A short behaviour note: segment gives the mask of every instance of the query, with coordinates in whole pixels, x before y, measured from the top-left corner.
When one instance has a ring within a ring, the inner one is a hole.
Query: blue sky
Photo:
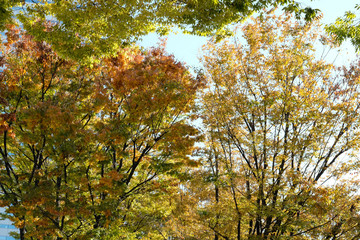
[[[185,62],[187,65],[199,67],[199,59],[201,46],[205,44],[207,40],[207,37],[202,37],[180,34],[171,34],[168,36],[167,47],[167,51],[175,56],[180,61]],[[300,0],[303,7],[309,6],[311,7],[320,9],[323,14],[322,22],[325,24],[331,23],[335,21],[337,17],[343,16],[346,11],[354,10],[355,4],[360,2],[356,0]],[[337,59],[336,64],[342,65],[347,63],[350,61],[355,59],[356,55],[354,49],[348,41],[347,43],[343,44],[341,51]],[[158,41],[158,37],[155,33],[145,36],[139,44],[142,46],[147,47],[154,46]],[[336,57],[337,53],[335,52],[328,56],[331,62]]]

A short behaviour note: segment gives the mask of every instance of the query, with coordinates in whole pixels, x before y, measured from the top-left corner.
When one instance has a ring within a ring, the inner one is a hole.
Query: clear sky
[[[168,36],[167,47],[167,51],[175,56],[179,60],[191,66],[200,66],[198,58],[200,55],[201,46],[205,44],[207,40],[207,37],[202,37],[180,34],[171,34]],[[320,9],[323,14],[322,22],[325,24],[331,23],[335,21],[337,17],[343,16],[346,11],[354,10],[355,4],[360,2],[360,0],[299,0],[304,8],[308,6]],[[354,60],[356,55],[354,49],[350,43],[345,43],[342,47],[341,53],[337,58],[336,64],[346,64],[350,60]],[[158,36],[155,34],[150,34],[144,38],[140,43],[141,46],[148,47],[156,45],[158,41]],[[331,58],[335,58],[336,53],[334,53],[328,57]]]

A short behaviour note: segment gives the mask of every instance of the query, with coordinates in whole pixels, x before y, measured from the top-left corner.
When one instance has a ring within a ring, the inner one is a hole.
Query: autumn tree
[[[39,41],[46,41],[53,46],[54,50],[63,57],[84,61],[99,61],[100,57],[112,55],[121,47],[135,41],[150,32],[156,31],[165,35],[172,27],[176,26],[188,33],[200,35],[219,34],[226,34],[225,28],[229,23],[242,21],[253,13],[270,6],[283,6],[286,10],[294,12],[310,20],[315,16],[316,10],[309,8],[303,8],[297,1],[269,0],[262,0],[258,1],[250,0],[217,1],[211,0],[186,1],[178,0],[171,1],[163,0],[152,1],[148,0],[139,1],[131,0],[121,1],[115,0],[111,1],[107,0],[69,0],[65,1],[59,0],[52,1],[46,0],[34,1],[26,0],[8,1],[0,1],[0,13],[1,18],[0,27],[4,29],[4,24],[15,18],[20,21],[25,29]],[[49,20],[54,24],[50,30],[45,23]],[[21,7],[16,11],[11,10],[16,5]]]
[[[201,78],[194,79],[183,65],[164,52],[163,45],[145,52],[135,48],[121,50],[116,56],[102,60],[101,63],[90,68],[60,58],[47,43],[37,41],[18,29],[12,28],[7,33],[7,41],[2,41],[1,49],[0,98],[1,103],[0,126],[1,143],[0,147],[1,165],[0,172],[1,206],[7,208],[8,216],[20,230],[19,239],[133,239],[141,237],[158,238],[161,234],[162,222],[170,213],[169,198],[177,183],[176,176],[181,174],[181,165],[193,163],[188,157],[198,132],[188,124],[186,117],[194,100],[197,89],[203,85]]]
[[[358,180],[350,175],[359,172],[357,157],[359,146],[360,120],[360,68],[359,63],[338,69],[315,56],[314,44],[319,38],[319,23],[305,24],[295,20],[288,15],[278,17],[270,13],[260,16],[240,28],[243,37],[233,40],[229,40],[219,43],[211,42],[205,47],[203,60],[208,86],[202,95],[200,106],[206,139],[202,153],[202,167],[194,173],[196,180],[184,186],[183,193],[192,205],[192,208],[182,208],[184,213],[193,217],[189,227],[194,222],[202,227],[195,233],[182,228],[183,233],[178,236],[188,236],[188,239],[358,239],[360,235],[359,214]],[[179,207],[186,203],[180,200]],[[323,43],[328,40],[320,38]]]

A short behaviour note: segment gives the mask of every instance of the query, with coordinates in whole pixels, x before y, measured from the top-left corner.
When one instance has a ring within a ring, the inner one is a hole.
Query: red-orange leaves
[[[180,63],[174,60],[174,57],[166,54],[162,48],[154,48],[144,54],[135,49],[133,53],[126,52],[120,53],[117,57],[107,61],[106,68],[106,73],[111,79],[112,86],[118,95],[131,96],[132,101],[128,103],[132,109],[139,108],[136,111],[148,109],[154,110],[162,106],[177,104],[177,106],[184,106],[185,101],[190,100],[185,96],[193,94],[197,87],[199,86],[189,75],[186,68]],[[130,63],[125,63],[123,59],[129,59]]]

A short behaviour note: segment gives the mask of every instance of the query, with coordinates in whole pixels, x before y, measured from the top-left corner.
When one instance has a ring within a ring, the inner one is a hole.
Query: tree
[[[189,198],[194,209],[186,210],[184,214],[193,215],[193,221],[202,226],[195,235],[188,231],[189,239],[212,239],[358,239],[360,232],[358,206],[359,200],[357,179],[352,179],[350,173],[358,173],[359,165],[356,157],[359,147],[360,115],[360,64],[356,63],[347,68],[337,70],[334,66],[314,57],[315,50],[313,45],[320,35],[318,22],[304,24],[298,21],[293,21],[290,15],[277,17],[270,13],[259,16],[239,29],[244,36],[233,41],[211,42],[205,47],[203,60],[208,86],[203,92],[200,106],[206,139],[202,153],[202,165],[195,174],[196,180],[186,185],[183,194]]]
[[[45,41],[52,45],[54,49],[60,56],[83,61],[98,61],[101,57],[116,54],[119,48],[135,41],[150,32],[157,31],[164,34],[173,26],[180,27],[184,32],[201,35],[216,34],[224,34],[224,27],[229,23],[242,21],[253,13],[269,6],[283,6],[287,10],[300,14],[305,14],[305,18],[310,19],[315,16],[316,10],[309,8],[301,8],[300,4],[293,0],[288,1],[278,0],[262,0],[258,1],[250,0],[216,1],[212,0],[186,1],[177,0],[173,1],[160,0],[154,1],[147,0],[143,1],[128,0],[124,1],[95,0],[75,0],[65,1],[57,0],[53,1],[44,0],[40,1],[23,1],[21,10],[17,15],[24,28],[39,41]],[[0,2],[0,6],[9,13],[12,6],[7,1]],[[50,28],[46,23],[49,18],[53,24]]]
[[[11,27],[7,33],[7,42],[1,44],[0,99],[1,103],[0,128],[1,143],[0,147],[1,165],[0,171],[1,205],[7,208],[8,216],[20,230],[20,239],[120,239],[126,236],[136,238],[161,234],[161,222],[168,216],[167,201],[177,180],[176,176],[181,174],[181,166],[193,163],[188,157],[198,132],[188,124],[186,117],[189,113],[197,91],[203,84],[200,78],[194,79],[183,65],[165,53],[162,46],[145,52],[135,48],[123,49],[114,57],[103,59],[101,63],[89,68],[60,58],[46,42],[38,42],[18,29]]]

